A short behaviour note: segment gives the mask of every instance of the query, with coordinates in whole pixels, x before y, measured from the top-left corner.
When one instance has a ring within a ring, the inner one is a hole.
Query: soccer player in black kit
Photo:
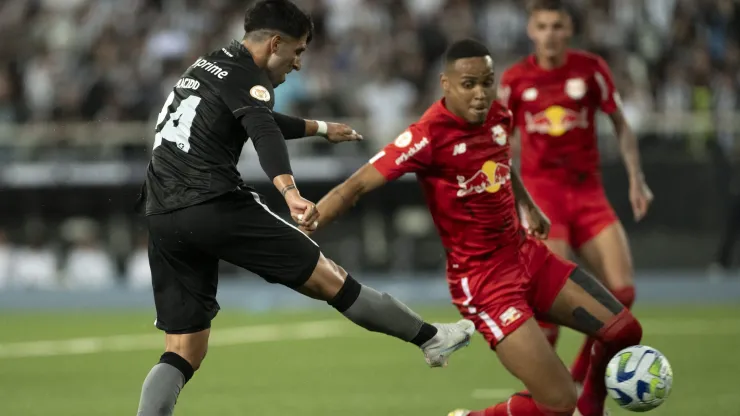
[[[200,58],[181,75],[157,119],[154,148],[142,195],[149,233],[149,256],[157,317],[155,325],[166,333],[166,350],[143,382],[138,416],[171,415],[181,389],[199,368],[206,354],[211,324],[219,309],[216,299],[218,261],[222,259],[256,273],[269,282],[282,284],[310,297],[327,302],[354,323],[369,330],[390,335],[420,347],[430,367],[444,366],[450,354],[469,343],[474,327],[470,320],[447,324],[430,324],[387,293],[380,293],[354,280],[345,270],[323,256],[316,242],[269,210],[258,194],[242,182],[236,167],[244,142],[251,137],[262,168],[283,196],[294,220],[301,226],[311,225],[320,218],[314,204],[301,197],[293,177],[284,140],[320,134],[332,141],[356,140],[358,134],[345,125],[298,119],[273,112],[273,88],[282,83],[289,72],[301,69],[301,54],[311,41],[313,26],[311,19],[289,0],[261,0],[246,12],[244,38]]]

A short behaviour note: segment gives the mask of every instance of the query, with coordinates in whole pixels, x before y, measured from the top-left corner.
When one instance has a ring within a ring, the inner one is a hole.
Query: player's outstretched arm
[[[321,213],[321,220],[315,227],[313,223],[305,230],[310,232],[321,226],[325,226],[351,207],[354,206],[361,196],[385,184],[387,180],[372,164],[367,163],[341,184],[332,189],[329,193],[320,200],[317,206],[317,210]]]
[[[538,238],[543,239],[547,238],[550,228],[550,221],[542,211],[538,207],[529,193],[526,189],[517,172],[512,169],[511,174],[512,187],[516,202],[526,216],[527,221],[529,225],[528,232]]]
[[[653,199],[653,195],[646,182],[644,176],[641,166],[639,148],[636,137],[620,108],[609,114],[609,115],[615,130],[615,132],[620,144],[620,150],[629,178],[630,189],[629,194],[635,220],[639,221],[645,216],[650,205]]]
[[[285,140],[290,140],[308,137],[320,136],[325,138],[332,143],[337,143],[349,141],[358,141],[364,138],[349,126],[344,124],[327,122],[315,120],[306,120],[299,118],[290,116],[275,112],[273,116]]]

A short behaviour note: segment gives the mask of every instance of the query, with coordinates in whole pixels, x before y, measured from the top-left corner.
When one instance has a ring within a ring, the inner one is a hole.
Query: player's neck
[[[256,65],[260,68],[265,68],[267,64],[267,58],[265,54],[261,53],[260,49],[262,45],[258,43],[253,42],[248,39],[242,39],[240,42],[249,52]]]
[[[564,66],[566,62],[567,56],[566,52],[556,56],[550,57],[539,55],[535,55],[537,65],[543,69],[548,70],[552,70]]]

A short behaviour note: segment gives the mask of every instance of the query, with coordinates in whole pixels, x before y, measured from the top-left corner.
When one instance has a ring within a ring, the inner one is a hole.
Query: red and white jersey
[[[599,169],[600,163],[596,136],[595,115],[598,110],[610,114],[620,107],[619,94],[615,89],[611,72],[603,59],[586,51],[569,50],[563,66],[547,71],[538,65],[534,56],[530,56],[516,63],[502,75],[499,88],[499,101],[513,112],[515,127],[519,129],[521,141],[521,173],[525,181],[546,178],[568,183],[574,181],[583,182],[584,178],[590,178],[600,183]]]
[[[497,102],[493,104],[484,123],[480,125],[473,125],[448,111],[443,99],[431,106],[421,118],[370,160],[374,167],[390,181],[408,173],[415,173],[422,187],[429,210],[447,253],[448,269],[453,270],[484,261],[496,261],[497,256],[507,256],[516,251],[525,237],[517,213],[511,183],[511,160],[509,141],[512,119],[511,113]]]

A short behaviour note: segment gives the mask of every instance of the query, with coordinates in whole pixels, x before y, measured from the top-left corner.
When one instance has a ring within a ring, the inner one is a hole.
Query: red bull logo
[[[559,106],[552,106],[537,114],[525,113],[526,132],[531,133],[547,134],[551,136],[558,137],[575,128],[585,128],[589,127],[588,114],[586,107],[579,112]]]
[[[476,172],[473,176],[467,179],[463,176],[457,176],[459,188],[457,194],[458,198],[475,193],[479,194],[483,192],[494,193],[499,191],[502,185],[509,181],[511,177],[511,169],[509,166],[491,161],[486,161],[480,170]]]

